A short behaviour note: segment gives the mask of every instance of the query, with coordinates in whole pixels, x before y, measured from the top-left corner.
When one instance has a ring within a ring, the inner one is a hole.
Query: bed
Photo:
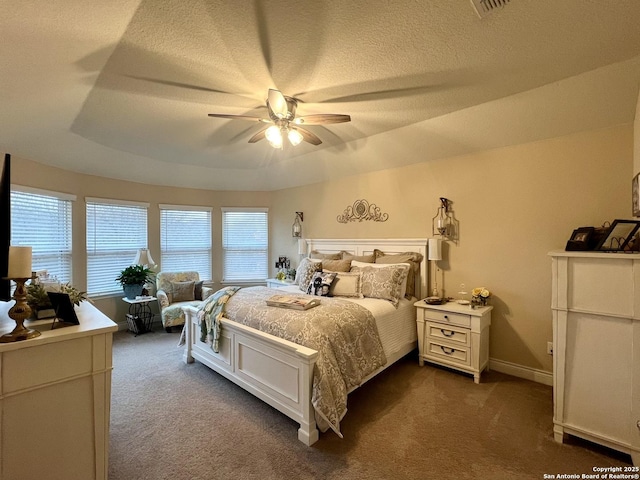
[[[319,437],[315,412],[312,402],[315,365],[319,355],[318,351],[223,317],[220,321],[220,335],[217,353],[207,342],[201,340],[197,307],[185,307],[186,319],[184,361],[189,364],[197,360],[299,423],[298,439],[307,445],[315,443]],[[352,391],[415,349],[417,341],[413,300],[401,299],[397,309],[384,300],[364,298],[350,300],[372,311],[386,360],[384,364],[377,368],[347,390]],[[427,239],[422,239],[308,239],[308,252],[319,252],[324,254],[347,252],[355,256],[370,255],[376,250],[390,256],[407,252],[415,252],[422,255],[423,259],[414,275],[415,289],[414,297],[421,298],[421,292],[427,292]],[[260,287],[263,296],[269,293],[301,292],[296,285],[282,289],[268,289]]]

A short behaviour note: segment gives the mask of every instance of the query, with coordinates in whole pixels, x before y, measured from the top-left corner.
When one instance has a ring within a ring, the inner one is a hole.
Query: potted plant
[[[56,315],[47,293],[48,291],[41,283],[32,283],[27,286],[27,302],[31,308],[36,318],[46,318]],[[53,291],[68,294],[71,301],[74,305],[78,305],[83,301],[87,300],[87,293],[79,290],[68,283],[58,285]]]
[[[154,271],[143,265],[132,265],[125,268],[115,280],[122,285],[125,296],[129,299],[134,299],[141,294],[145,283],[152,281],[154,277]]]

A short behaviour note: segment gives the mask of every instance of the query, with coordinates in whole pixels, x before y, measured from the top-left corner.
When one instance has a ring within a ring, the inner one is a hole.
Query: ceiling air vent
[[[498,9],[504,7],[511,0],[470,0],[476,12],[480,18],[484,17]]]

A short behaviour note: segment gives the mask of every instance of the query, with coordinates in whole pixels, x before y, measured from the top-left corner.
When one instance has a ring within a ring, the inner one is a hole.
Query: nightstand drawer
[[[423,309],[424,315],[424,321],[432,321],[454,325],[470,328],[471,324],[471,319],[470,315],[467,315],[442,311],[432,310]]]
[[[436,342],[444,340],[445,341],[462,346],[470,346],[470,330],[453,326],[445,325],[438,323],[427,322],[427,339],[436,341]]]
[[[463,347],[457,347],[449,345],[443,342],[441,343],[431,340],[427,340],[427,358],[431,357],[438,361],[446,361],[468,366],[470,365],[470,349]]]

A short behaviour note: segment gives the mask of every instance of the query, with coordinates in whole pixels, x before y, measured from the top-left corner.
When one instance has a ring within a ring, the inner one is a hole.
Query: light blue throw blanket
[[[241,287],[237,286],[231,286],[220,289],[204,301],[199,308],[197,313],[200,324],[201,333],[200,340],[209,344],[214,352],[219,353],[220,323],[220,318],[223,317],[225,305],[230,297],[234,295]]]

